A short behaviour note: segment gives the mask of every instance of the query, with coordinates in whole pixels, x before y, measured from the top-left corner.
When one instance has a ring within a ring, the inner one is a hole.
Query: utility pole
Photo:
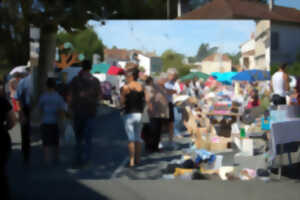
[[[177,13],[178,11],[177,17],[181,17],[181,10],[182,12],[181,5],[181,0],[178,0],[177,9]]]
[[[272,11],[274,3],[274,0],[269,0],[269,10]]]
[[[170,19],[170,0],[167,0],[167,19]]]

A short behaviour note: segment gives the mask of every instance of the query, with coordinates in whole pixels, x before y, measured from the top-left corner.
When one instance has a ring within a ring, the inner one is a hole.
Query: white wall
[[[126,66],[127,62],[125,61],[120,61],[119,60],[118,65],[120,65],[120,67],[124,69]]]
[[[145,74],[147,75],[150,75],[151,73],[151,63],[150,58],[140,54],[138,54],[139,64],[141,68],[142,66],[145,70]]]
[[[270,71],[271,61],[271,50],[269,46],[266,50],[266,64],[267,68],[263,70],[267,70]]]
[[[279,50],[272,50],[271,57],[272,63],[292,62],[295,61],[296,55],[300,50],[300,36],[299,38],[300,32],[300,26],[290,25],[286,24],[272,23],[271,26],[271,31],[278,32],[279,34]]]
[[[252,39],[248,41],[243,44],[242,43],[241,49],[241,53],[243,53],[253,50],[255,50],[255,41],[256,40]]]
[[[202,68],[202,72],[205,73],[210,74],[214,72],[221,72],[221,68],[223,67],[224,68],[224,72],[230,72],[232,69],[232,64],[233,63],[224,61],[220,62],[204,61],[201,64]]]

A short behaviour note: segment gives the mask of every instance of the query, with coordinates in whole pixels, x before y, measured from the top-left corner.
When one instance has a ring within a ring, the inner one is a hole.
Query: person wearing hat
[[[15,95],[16,103],[19,107],[19,120],[21,124],[21,134],[23,159],[24,165],[28,165],[30,160],[30,129],[30,116],[32,100],[34,90],[33,83],[33,77],[31,67],[27,67],[28,74],[27,76],[19,81]]]
[[[50,72],[48,75],[48,79],[46,85],[46,89],[44,93],[40,97],[38,105],[41,111],[42,117],[42,123],[41,127],[42,133],[42,137],[44,152],[44,161],[47,166],[51,164],[51,161],[59,162],[59,132],[58,123],[64,114],[66,110],[66,104],[64,101],[63,97],[59,95],[59,94],[56,90],[56,78],[55,74]],[[54,148],[55,155],[53,160],[51,157],[51,148]]]

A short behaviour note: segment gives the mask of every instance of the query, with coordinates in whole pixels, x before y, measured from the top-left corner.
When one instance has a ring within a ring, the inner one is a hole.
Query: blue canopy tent
[[[232,77],[233,77],[238,73],[236,72],[227,72],[223,73],[215,72],[211,74],[212,76],[216,78],[216,80],[224,84],[230,84],[231,86],[232,82]]]
[[[269,71],[259,70],[247,70],[240,72],[232,78],[232,80],[239,81],[249,81],[247,82],[261,81],[270,80],[270,73]]]

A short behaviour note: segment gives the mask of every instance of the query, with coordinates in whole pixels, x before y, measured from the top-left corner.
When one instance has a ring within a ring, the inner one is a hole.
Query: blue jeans
[[[96,118],[94,117],[90,117],[76,116],[74,119],[74,128],[76,140],[75,150],[76,156],[75,158],[77,162],[82,164],[83,163],[90,161],[91,157],[92,149],[92,141],[94,130],[95,132]]]

